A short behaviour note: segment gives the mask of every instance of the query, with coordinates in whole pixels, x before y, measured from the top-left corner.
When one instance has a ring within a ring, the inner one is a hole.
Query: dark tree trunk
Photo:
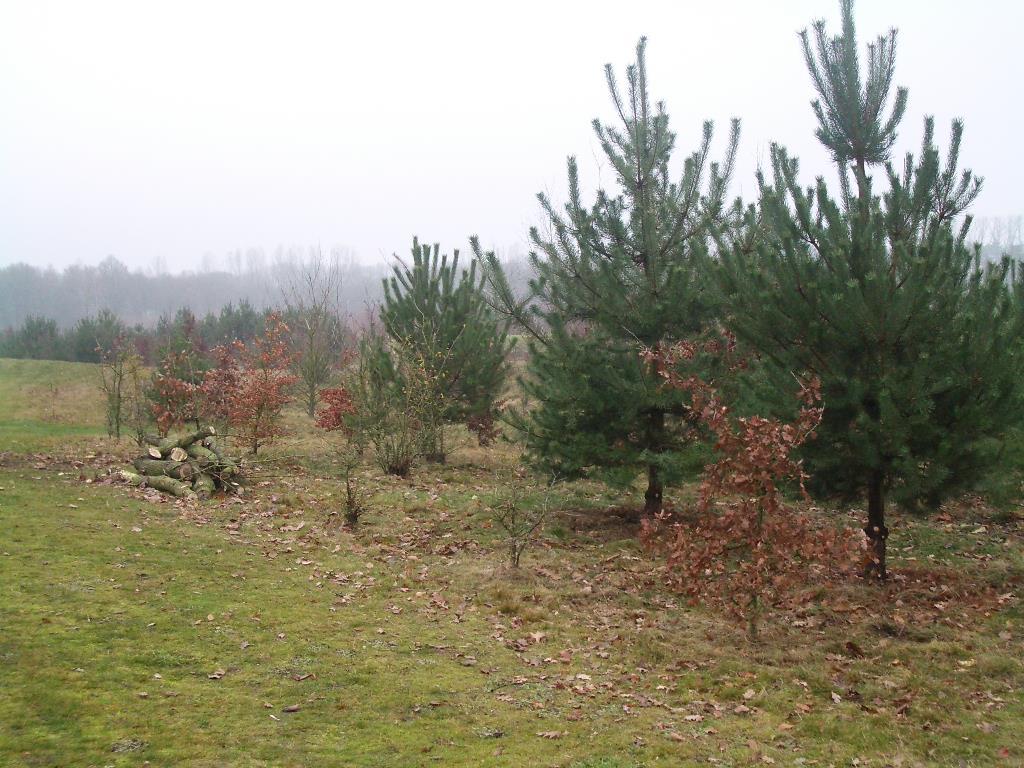
[[[648,466],[648,486],[645,494],[644,517],[651,518],[662,512],[663,485],[659,475],[658,467],[652,464]]]
[[[645,495],[644,518],[651,518],[662,512],[663,490],[663,483],[658,466],[654,464],[648,464],[648,485]],[[664,445],[665,419],[665,412],[657,408],[649,413],[648,429],[647,434],[648,448],[656,452],[660,451]]]
[[[868,555],[864,568],[864,578],[870,580],[883,580],[887,579],[886,554],[886,544],[889,532],[885,524],[885,502],[883,473],[879,470],[874,470],[871,475],[868,486],[868,519],[864,531],[868,540]]]

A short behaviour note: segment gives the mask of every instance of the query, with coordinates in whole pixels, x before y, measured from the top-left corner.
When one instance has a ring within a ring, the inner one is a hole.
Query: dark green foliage
[[[248,301],[243,299],[236,305],[231,302],[222,307],[218,314],[208,313],[197,325],[197,331],[205,347],[210,349],[221,344],[229,344],[236,340],[248,342],[263,334],[268,310],[256,310]]]
[[[999,436],[1015,418],[1013,312],[1006,284],[1006,264],[983,269],[966,241],[970,218],[960,219],[978,193],[981,180],[957,168],[962,125],[956,121],[945,162],[934,144],[932,121],[926,120],[921,153],[896,167],[887,161],[907,96],[899,89],[888,117],[884,115],[891,92],[895,32],[870,46],[866,83],[862,82],[850,0],[842,1],[843,35],[828,40],[821,23],[814,25],[815,52],[806,33],[802,36],[809,69],[821,101],[813,104],[820,123],[817,136],[833,153],[840,179],[838,198],[820,177],[813,188],[800,188],[797,163],[781,146],[772,146],[772,178],[760,177],[760,202],[748,210],[742,236],[721,238],[721,274],[730,328],[761,352],[769,380],[782,391],[793,372],[811,371],[822,379],[825,413],[817,438],[805,452],[818,491],[868,496],[868,526],[875,558],[868,570],[884,577],[885,496],[912,507],[934,507],[946,497],[976,483],[996,458]]]
[[[472,426],[489,424],[495,416],[508,374],[508,354],[512,345],[508,337],[509,321],[501,319],[486,301],[483,291],[483,276],[479,273],[477,259],[471,259],[468,269],[459,270],[459,252],[450,259],[440,253],[440,245],[424,246],[414,237],[411,264],[398,260],[391,277],[384,281],[384,302],[381,309],[382,324],[393,348],[401,348],[410,365],[420,369],[421,385],[432,387],[440,411],[434,431],[438,438],[437,451],[443,460],[442,423],[466,422]]]
[[[72,361],[100,363],[104,352],[112,351],[123,338],[126,332],[125,326],[111,310],[103,309],[94,316],[85,318],[79,321],[70,334],[69,345]]]
[[[429,395],[416,379],[420,368],[410,365],[401,348],[391,350],[384,336],[372,327],[361,340],[355,367],[346,376],[345,388],[351,393],[354,410],[343,419],[355,447],[360,454],[367,445],[373,447],[375,460],[385,473],[403,477],[408,475],[417,459],[422,455],[424,446],[422,403]]]
[[[668,391],[639,353],[695,336],[713,316],[703,273],[712,223],[723,224],[725,194],[738,140],[739,122],[733,122],[724,164],[709,162],[713,125],[705,123],[700,147],[684,161],[681,179],[673,182],[670,165],[676,140],[663,105],[650,101],[644,57],[645,40],[639,42],[636,62],[627,68],[626,93],[622,94],[610,65],[606,69],[607,82],[620,124],[593,123],[599,143],[615,176],[616,190],[599,190],[592,206],[583,203],[575,158],[568,160],[569,200],[561,212],[543,194],[538,196],[547,219],[545,230],[531,229],[533,278],[529,297],[517,298],[493,253],[486,260],[493,302],[514,318],[531,337],[529,369],[521,384],[533,408],[515,418],[533,462],[562,476],[595,475],[624,486],[634,482],[640,470],[647,472],[646,513],[660,511],[663,486],[680,478],[686,450],[697,436],[685,417],[686,393]]]
[[[6,330],[0,338],[0,357],[58,360],[73,362],[100,362],[103,350],[109,350],[127,331],[123,323],[109,310],[103,309],[95,315],[79,320],[73,328],[61,330],[53,319],[40,316],[29,316],[19,328]]]
[[[162,317],[157,327],[156,334],[158,340],[157,361],[163,365],[171,360],[171,366],[167,373],[189,384],[197,385],[201,383],[204,372],[212,366],[208,356],[208,349],[201,336],[199,323],[190,310],[184,308],[179,310],[173,318]]]
[[[20,328],[5,333],[0,350],[0,357],[58,360],[67,359],[67,343],[60,333],[55,321],[41,316],[28,316]]]

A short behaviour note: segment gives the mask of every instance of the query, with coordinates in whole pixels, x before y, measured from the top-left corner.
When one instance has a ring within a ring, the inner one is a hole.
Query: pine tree
[[[512,345],[508,335],[508,321],[501,319],[486,301],[476,259],[471,259],[468,269],[459,270],[459,251],[451,258],[441,253],[439,244],[424,246],[414,237],[410,264],[397,258],[391,277],[383,281],[384,300],[381,310],[382,325],[391,343],[401,347],[403,359],[420,368],[419,387],[430,385],[429,401],[436,404],[433,425],[427,425],[426,432],[435,444],[424,452],[443,462],[445,451],[443,436],[443,424],[463,422],[480,429],[493,421],[508,374],[508,355]],[[402,368],[396,365],[389,369],[396,372]]]
[[[80,319],[69,334],[69,342],[71,357],[76,361],[97,363],[104,362],[104,353],[112,351],[124,340],[126,328],[119,318],[108,309],[102,309],[96,315]]]
[[[645,515],[660,512],[664,487],[681,477],[685,449],[696,434],[686,415],[686,394],[662,388],[662,380],[639,354],[694,336],[712,315],[701,269],[709,243],[711,224],[720,223],[728,211],[723,204],[738,142],[739,124],[733,121],[724,163],[710,162],[713,125],[705,122],[700,147],[685,160],[678,182],[671,167],[676,142],[663,104],[650,101],[645,60],[645,39],[639,40],[635,62],[627,68],[624,95],[610,64],[604,70],[619,124],[592,123],[618,188],[598,191],[592,206],[584,205],[575,157],[568,160],[568,201],[561,213],[544,194],[538,196],[549,226],[531,230],[533,275],[530,296],[517,298],[493,253],[485,256],[493,301],[531,334],[529,369],[520,383],[533,408],[515,418],[533,463],[564,477],[590,475],[624,486],[634,483],[639,472],[646,472]]]
[[[935,145],[932,119],[926,119],[920,155],[908,155],[900,169],[888,161],[907,102],[907,90],[893,88],[896,30],[868,45],[866,73],[859,62],[852,0],[841,0],[842,33],[830,39],[821,20],[801,36],[806,63],[819,98],[812,105],[819,124],[817,136],[834,158],[839,180],[838,199],[821,177],[812,188],[800,188],[797,162],[780,146],[771,147],[772,179],[760,178],[760,205],[748,209],[742,237],[721,238],[721,274],[730,328],[761,352],[781,391],[792,372],[813,372],[822,380],[825,412],[817,439],[807,450],[808,465],[819,490],[867,496],[866,532],[871,551],[865,575],[886,577],[886,498],[914,506],[934,506],[949,495],[976,482],[992,458],[989,449],[1002,430],[1012,402],[1012,318],[1003,265],[985,271],[966,241],[971,218],[962,216],[980,192],[981,179],[957,168],[963,125],[955,120],[945,163]]]

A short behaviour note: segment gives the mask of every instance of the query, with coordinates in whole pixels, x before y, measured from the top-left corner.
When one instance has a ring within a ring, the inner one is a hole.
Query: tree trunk
[[[228,477],[239,473],[239,468],[236,462],[226,453],[220,448],[217,442],[212,436],[203,440],[203,445],[215,455],[219,465],[217,474],[223,477]]]
[[[863,574],[866,580],[883,580],[887,579],[886,554],[886,544],[889,532],[885,524],[885,502],[883,476],[882,470],[874,470],[871,475],[868,486],[868,519],[864,531],[868,540],[868,551]]]
[[[191,463],[167,460],[160,460],[140,457],[133,461],[134,468],[142,474],[149,476],[164,475],[179,480],[190,481],[195,473]]]
[[[192,488],[200,499],[207,499],[215,492],[215,484],[213,479],[209,474],[201,473],[195,477],[192,484]]]
[[[649,464],[647,469],[648,479],[648,486],[645,493],[644,518],[651,518],[662,512],[663,484],[658,466],[654,464]],[[649,417],[647,435],[648,449],[655,452],[660,451],[664,443],[665,415],[662,410],[657,409],[649,412]]]
[[[204,427],[188,435],[176,438],[174,437],[164,437],[147,435],[143,438],[147,443],[157,448],[163,456],[167,456],[175,448],[186,449],[195,442],[200,441],[215,434],[215,429],[212,427]]]
[[[662,512],[663,485],[659,475],[659,471],[656,465],[652,464],[648,466],[648,485],[645,495],[644,518],[651,518]]]
[[[123,470],[119,474],[122,480],[137,487],[148,486],[179,498],[196,499],[196,494],[189,485],[164,475],[152,476],[141,475]]]
[[[195,460],[202,469],[216,466],[219,462],[218,456],[211,450],[201,445],[194,444],[188,447],[187,452],[188,456]]]

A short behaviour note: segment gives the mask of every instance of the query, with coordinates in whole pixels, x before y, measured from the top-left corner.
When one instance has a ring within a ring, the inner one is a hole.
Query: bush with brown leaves
[[[803,468],[795,453],[813,435],[822,415],[820,385],[817,379],[798,380],[799,413],[792,423],[764,417],[734,417],[714,386],[695,375],[683,374],[681,365],[712,349],[685,342],[665,351],[646,353],[665,379],[665,386],[689,391],[691,414],[713,434],[716,460],[704,470],[694,522],[671,521],[667,516],[646,523],[642,536],[649,545],[666,547],[672,583],[696,599],[720,603],[747,621],[749,634],[754,637],[762,611],[795,589],[848,571],[856,565],[858,551],[853,534],[814,520],[786,503],[784,492],[788,486],[806,497]]]

